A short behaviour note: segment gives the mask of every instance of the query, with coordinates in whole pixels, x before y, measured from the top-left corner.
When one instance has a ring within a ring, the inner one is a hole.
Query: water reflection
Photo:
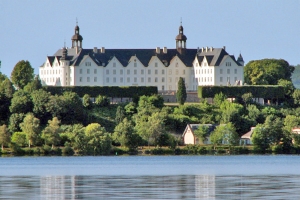
[[[96,199],[208,199],[212,200],[217,199],[300,199],[300,175],[264,176],[226,176],[204,175],[184,175],[180,176],[0,176],[0,199]]]

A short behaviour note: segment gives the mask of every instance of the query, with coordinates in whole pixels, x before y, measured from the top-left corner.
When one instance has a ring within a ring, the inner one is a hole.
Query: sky
[[[187,1],[177,0],[80,0],[0,0],[0,48],[1,72],[9,77],[15,65],[21,60],[29,60],[37,75],[39,67],[45,62],[47,55],[51,56],[66,43],[67,48],[71,46],[71,38],[74,34],[77,19],[80,29],[80,33],[83,37],[83,48],[91,49],[95,47],[100,48],[137,49],[142,48],[153,49],[160,47],[175,48],[175,40],[181,20],[184,28],[184,33],[187,37],[187,48],[209,47],[220,48],[225,46],[228,53],[237,57],[241,53],[245,62],[267,58],[285,59],[292,65],[300,64],[300,5],[300,0],[253,0],[249,1],[235,0],[191,0]]]

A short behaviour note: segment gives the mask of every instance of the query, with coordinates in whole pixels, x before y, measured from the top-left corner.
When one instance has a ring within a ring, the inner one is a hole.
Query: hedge
[[[69,91],[74,92],[81,97],[82,97],[86,94],[88,94],[92,97],[96,97],[99,95],[116,98],[132,98],[138,96],[147,95],[145,96],[150,96],[158,93],[157,87],[151,86],[131,86],[127,87],[109,86],[69,86],[64,87],[56,86],[46,86],[44,87],[43,87],[46,91],[51,93],[53,95],[57,94],[58,95],[62,95],[65,91]]]
[[[244,94],[246,93],[250,93],[252,94],[254,98],[265,98],[269,99],[276,98],[284,98],[284,88],[283,86],[273,85],[258,85],[252,86],[254,85],[248,86],[198,86],[198,97],[201,98],[212,98],[217,94],[221,93],[221,92],[229,98],[240,97]]]

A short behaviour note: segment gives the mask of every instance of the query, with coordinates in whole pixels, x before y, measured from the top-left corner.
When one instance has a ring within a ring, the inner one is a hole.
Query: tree
[[[33,90],[35,91],[31,92],[31,97],[33,105],[33,112],[37,118],[39,118],[42,124],[46,124],[48,119],[52,116],[51,115],[47,110],[47,105],[49,101],[51,94],[41,89],[37,90]]]
[[[221,92],[221,93],[215,95],[213,99],[215,105],[218,107],[228,98]]]
[[[292,95],[292,96],[294,100],[294,104],[299,105],[300,105],[300,89],[295,89]]]
[[[82,103],[85,108],[91,108],[92,104],[91,100],[90,99],[90,95],[86,94],[83,96]]]
[[[40,80],[38,75],[36,76],[35,76],[33,81],[29,82],[24,88],[24,91],[28,92],[29,93],[30,93],[36,90],[42,89],[42,87],[41,80]]]
[[[269,149],[270,145],[268,130],[264,128],[264,127],[262,124],[258,124],[255,128],[251,137],[252,142],[256,151],[264,153]]]
[[[21,131],[20,125],[23,121],[25,117],[25,114],[23,113],[14,113],[10,116],[9,120],[9,124],[8,128],[12,134],[13,133],[16,132]]]
[[[78,122],[82,122],[84,119],[84,112],[82,102],[80,98],[76,93],[72,92],[64,92],[61,98],[62,98],[63,102],[63,113],[61,113],[61,119],[64,124],[73,124]]]
[[[34,70],[31,66],[31,64],[27,61],[22,60],[17,63],[14,68],[11,75],[11,79],[13,83],[17,88],[22,89],[30,82],[33,81],[34,75]]]
[[[237,133],[236,132],[235,128],[232,123],[229,123],[225,125],[221,125],[217,127],[216,128],[211,134],[210,137],[212,144],[217,145],[223,144],[236,145],[238,142],[239,137]]]
[[[25,147],[27,144],[26,134],[22,132],[14,132],[11,138],[11,142],[16,144],[21,147]]]
[[[204,140],[205,140],[209,133],[209,129],[208,126],[202,125],[198,127],[199,128],[195,130],[194,133],[198,139],[200,139],[201,142],[199,142],[203,144]]]
[[[115,141],[121,144],[121,146],[123,146],[127,147],[131,150],[135,150],[138,146],[140,141],[140,139],[139,135],[135,133],[132,122],[130,121],[126,118],[124,118],[124,120],[116,126],[114,130],[113,137],[114,141]]]
[[[85,129],[85,135],[87,138],[88,147],[93,153],[93,155],[107,155],[110,153],[111,147],[111,140],[110,136],[106,133],[106,131],[104,127],[101,127],[101,125],[97,123],[90,123]]]
[[[54,119],[48,121],[48,123],[47,127],[43,130],[42,134],[42,138],[44,139],[46,144],[48,144],[52,145],[52,149],[55,147],[53,146],[59,144],[60,140],[60,135],[59,135],[61,131],[60,128],[60,122],[57,117],[52,118]]]
[[[176,93],[176,97],[179,104],[182,105],[185,103],[187,96],[185,82],[183,78],[181,77],[180,76],[178,83],[178,89]]]
[[[0,127],[0,144],[1,142],[2,152],[4,148],[4,145],[8,144],[10,141],[11,136],[6,125],[5,124],[1,126]]]
[[[124,108],[122,106],[118,106],[117,109],[116,114],[115,121],[117,125],[123,121],[125,117],[126,117]]]
[[[35,145],[39,136],[40,126],[40,120],[34,117],[35,116],[31,113],[28,113],[25,117],[23,121],[20,125],[22,132],[23,132],[27,135],[26,136],[28,143],[30,149],[31,145]]]
[[[252,85],[277,85],[279,80],[282,79],[289,81],[291,81],[291,76],[295,68],[292,66],[286,61],[282,59],[264,59],[262,60],[257,60],[251,61],[244,67],[244,71],[245,83]]]
[[[110,101],[108,97],[107,96],[103,96],[99,95],[96,99],[95,101],[95,105],[99,106],[100,107],[105,107],[110,105]]]
[[[9,108],[11,113],[27,113],[32,111],[32,106],[33,108],[32,101],[29,94],[24,91],[24,90],[21,89],[15,92],[11,101],[11,104]]]

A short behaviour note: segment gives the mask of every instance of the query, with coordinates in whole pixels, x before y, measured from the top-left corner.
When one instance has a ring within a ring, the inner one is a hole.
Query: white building
[[[43,85],[62,86],[157,86],[160,92],[176,91],[179,78],[183,77],[185,81],[187,91],[197,91],[198,85],[233,85],[238,81],[243,82],[243,70],[244,62],[241,54],[237,60],[226,52],[225,47],[219,48],[208,47],[199,49],[190,49],[186,48],[186,43],[187,37],[184,35],[182,26],[179,27],[179,33],[176,37],[176,49],[167,49],[167,47],[151,49],[105,49],[105,47],[89,49],[84,49],[82,45],[83,38],[80,34],[78,24],[75,28],[75,33],[72,39],[72,47],[59,49],[53,56],[47,56],[45,63],[39,68],[39,75]]]

